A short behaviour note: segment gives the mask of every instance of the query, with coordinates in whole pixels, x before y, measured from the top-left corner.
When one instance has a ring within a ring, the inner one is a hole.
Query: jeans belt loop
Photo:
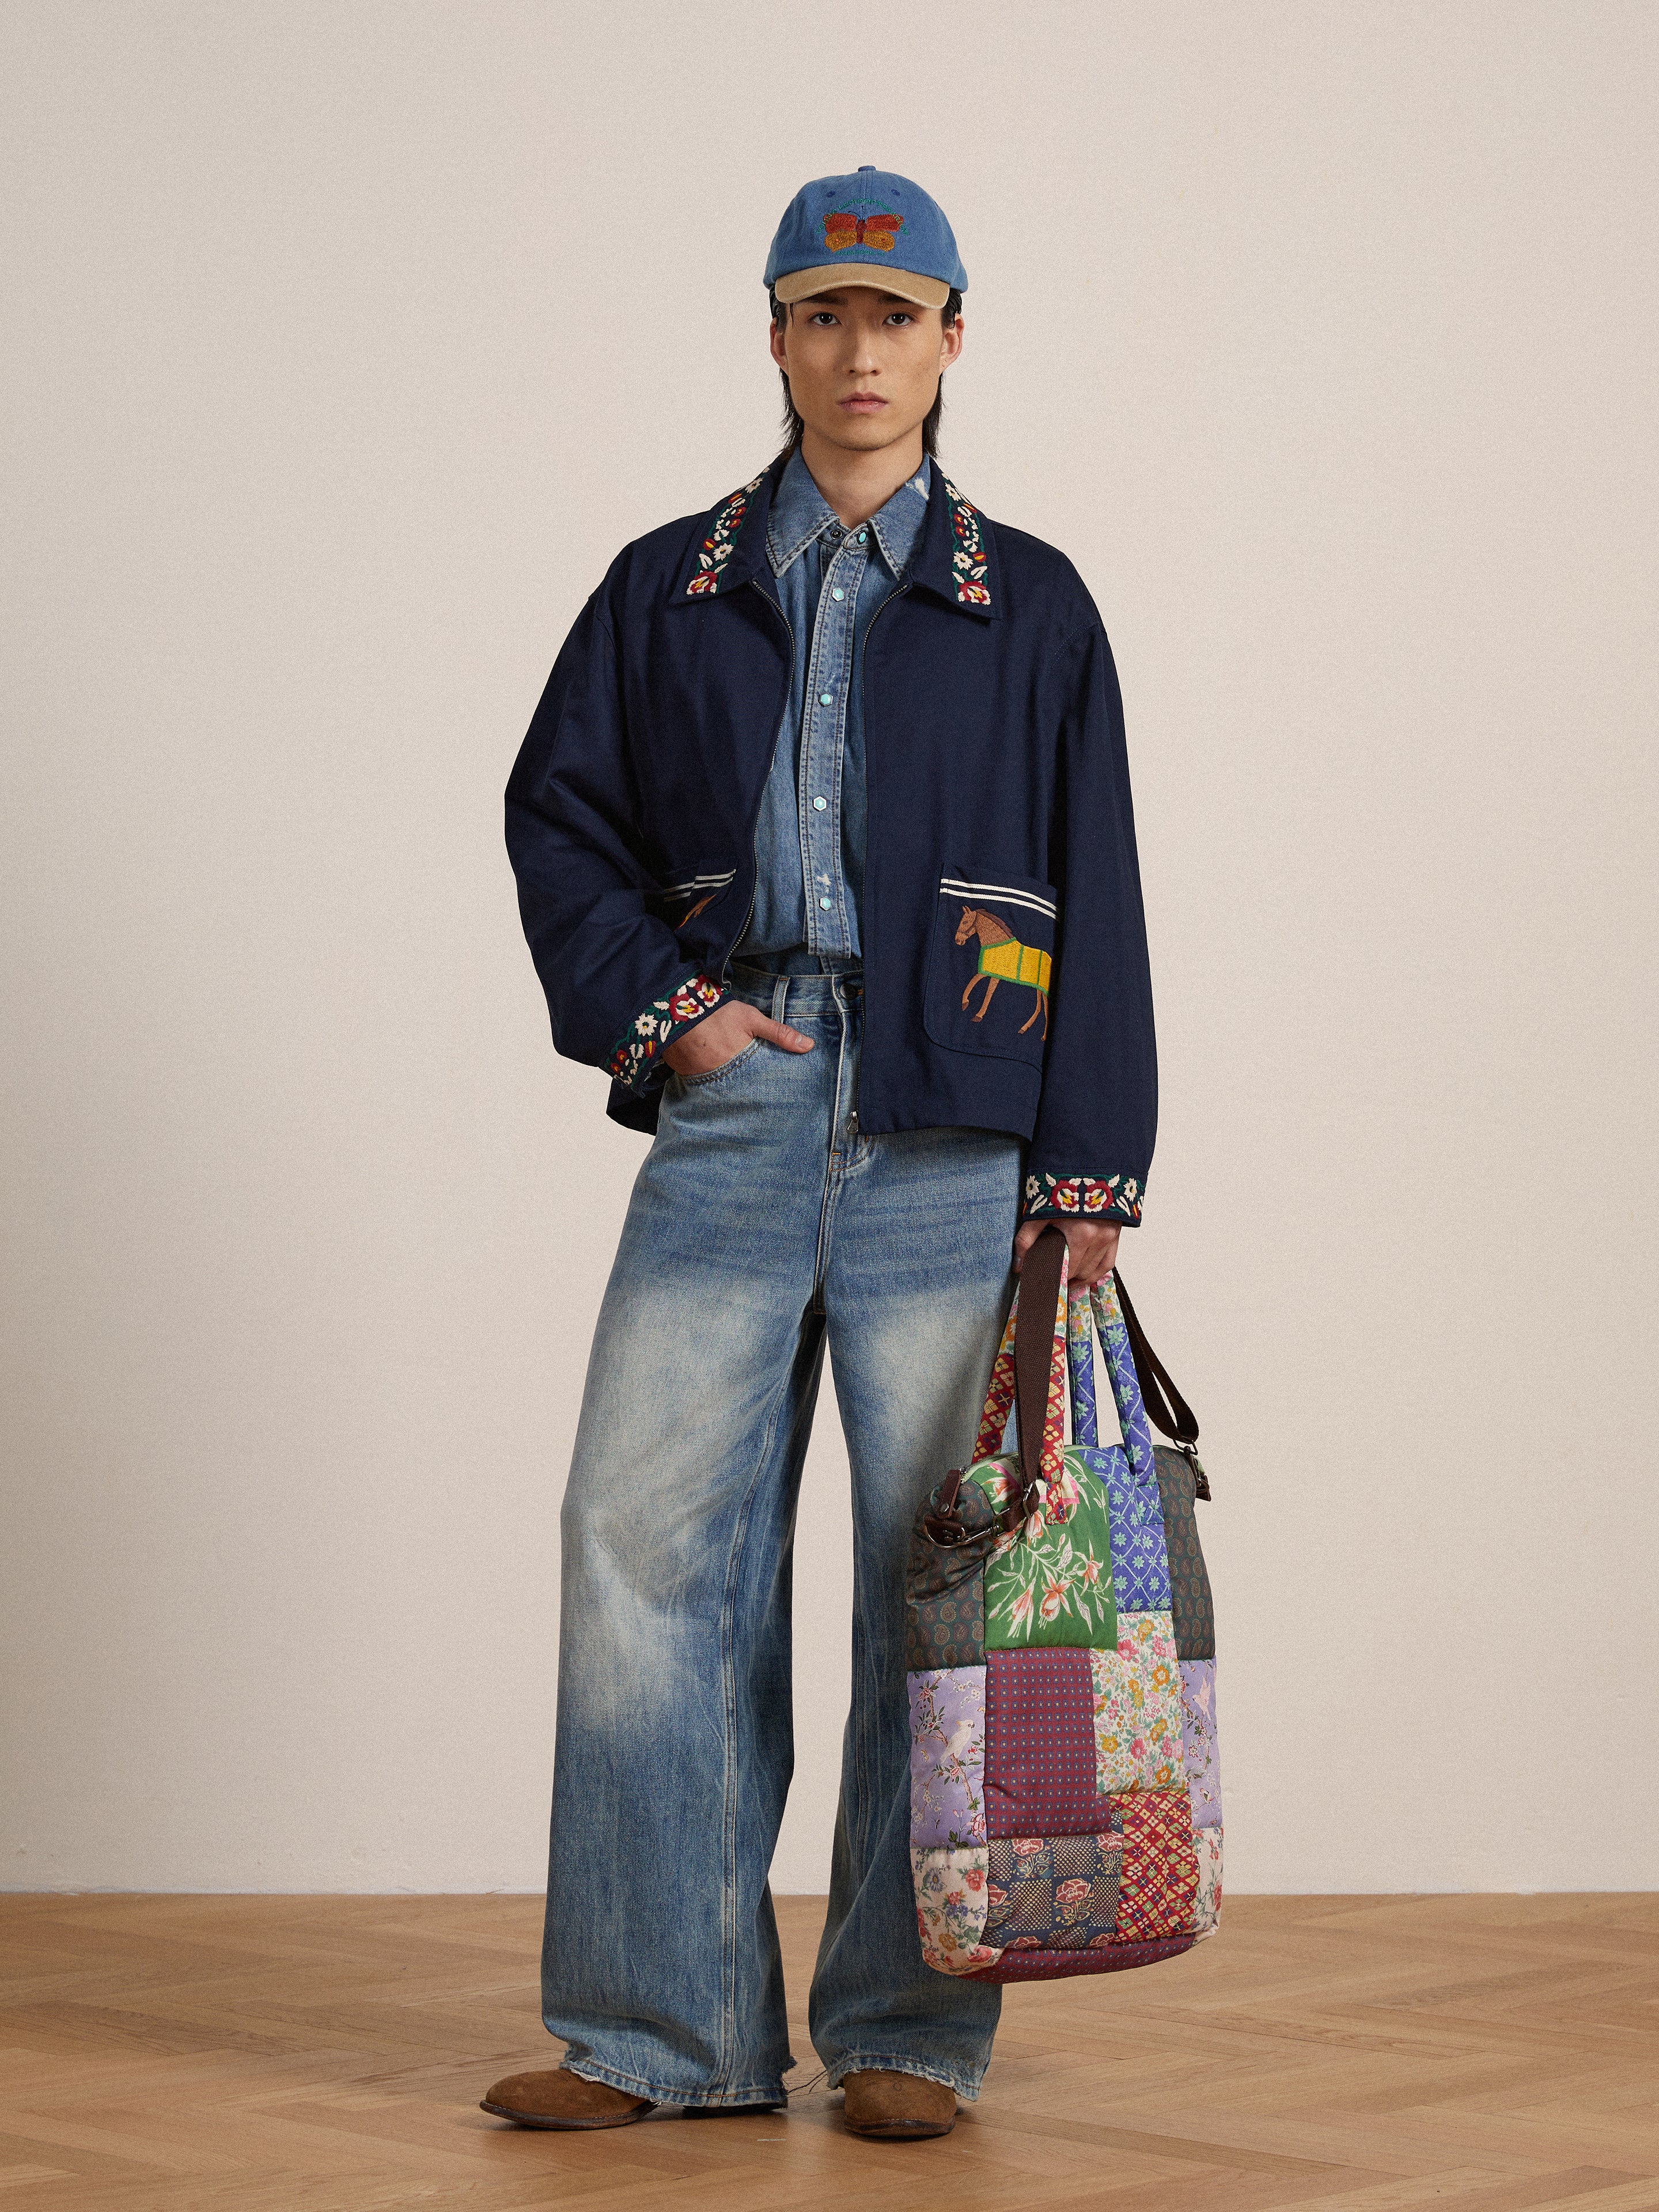
[[[788,994],[789,979],[787,974],[780,974],[775,981],[773,995],[772,1018],[781,1024],[784,1021]]]

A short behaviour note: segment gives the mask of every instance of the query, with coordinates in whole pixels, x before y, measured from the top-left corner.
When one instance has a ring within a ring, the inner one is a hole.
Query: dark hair
[[[784,398],[784,453],[792,452],[799,443],[805,424],[794,406],[787,373],[780,370]],[[936,458],[938,433],[943,410],[943,375],[942,372],[935,398],[921,425],[924,452],[929,458]],[[954,325],[961,312],[963,302],[960,290],[951,288],[941,311],[942,327],[948,328]],[[781,327],[787,321],[789,308],[777,299],[775,289],[769,295],[774,325]]]

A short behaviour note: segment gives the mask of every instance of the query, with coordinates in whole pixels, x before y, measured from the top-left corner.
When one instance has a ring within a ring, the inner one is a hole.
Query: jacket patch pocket
[[[1048,1030],[1057,920],[1057,893],[1041,879],[995,871],[978,872],[952,866],[940,877],[933,924],[924,1008],[924,1025],[933,1042],[949,1048],[1042,1065]]]
[[[656,910],[676,931],[684,927],[724,895],[735,878],[735,869],[708,871],[663,885],[654,896]]]

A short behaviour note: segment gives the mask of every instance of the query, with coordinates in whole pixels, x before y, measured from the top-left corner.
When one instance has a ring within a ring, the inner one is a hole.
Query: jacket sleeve
[[[1150,975],[1121,697],[1110,647],[1097,617],[1074,645],[1071,683],[1060,740],[1059,819],[1052,878],[1060,889],[1060,927],[1050,981],[1050,1028],[1038,1114],[1028,1154],[1024,1209],[1026,1218],[1091,1218],[1132,1225],[1139,1224],[1157,1125],[1157,1067]]]
[[[642,1093],[659,1077],[665,1047],[730,996],[721,982],[688,964],[673,931],[647,904],[659,886],[637,855],[637,813],[616,643],[597,592],[583,611],[559,655],[513,769],[506,792],[506,843],[517,880],[522,924],[549,1005],[554,1042],[560,1054],[605,1069],[614,1080]]]

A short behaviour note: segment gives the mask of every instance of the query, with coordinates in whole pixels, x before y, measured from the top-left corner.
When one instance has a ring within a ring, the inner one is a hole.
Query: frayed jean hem
[[[826,2087],[832,2091],[842,2087],[846,2075],[853,2071],[876,2070],[901,2073],[932,2081],[952,2089],[964,2102],[977,2102],[980,2092],[980,2077],[969,2081],[960,2074],[924,2063],[912,2057],[885,2054],[854,2054],[844,2057],[830,2069]]]
[[[688,2085],[667,2086],[654,2084],[586,2059],[577,2064],[566,2063],[566,2069],[574,2075],[662,2105],[706,2109],[759,2109],[787,2106],[787,2099],[781,2078],[774,2089],[757,2083],[708,2092]]]

